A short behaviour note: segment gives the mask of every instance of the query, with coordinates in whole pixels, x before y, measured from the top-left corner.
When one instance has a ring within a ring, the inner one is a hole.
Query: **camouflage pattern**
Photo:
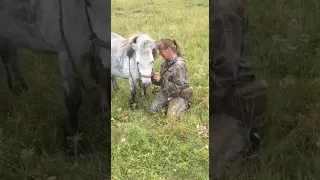
[[[188,74],[184,59],[178,56],[174,56],[173,60],[169,61],[164,61],[161,65],[160,73],[161,77],[159,83],[152,79],[153,84],[160,86],[160,92],[156,97],[151,104],[150,109],[151,113],[160,113],[163,108],[167,108],[167,117],[180,117],[183,113],[188,108],[189,102],[188,100],[184,99],[179,96],[181,90],[189,86],[188,83]]]
[[[255,76],[253,71],[251,62],[249,60],[250,51],[249,46],[248,25],[247,18],[245,18],[244,13],[243,5],[241,0],[215,0],[210,2],[210,22],[209,26],[210,36],[210,51],[209,55],[210,63],[210,100],[215,103],[212,108],[216,111],[220,107],[222,100],[234,85],[240,85],[254,80]]]
[[[236,160],[243,155],[249,153],[249,147],[250,143],[249,138],[249,132],[246,128],[245,124],[232,116],[224,113],[219,113],[210,117],[215,120],[210,122],[209,133],[209,150],[210,154],[209,167],[209,171],[210,179],[218,180],[219,179],[223,179],[226,169],[230,166],[232,161]]]
[[[225,171],[235,159],[240,158],[249,148],[250,144],[249,137],[251,130],[247,128],[242,119],[237,119],[233,116],[225,114],[220,108],[222,107],[226,97],[233,87],[246,84],[255,80],[255,75],[252,68],[249,57],[250,53],[248,27],[247,19],[244,14],[243,4],[242,0],[210,0],[210,22],[209,26],[210,36],[210,103],[210,126],[209,130],[210,138],[209,147],[210,151],[209,162],[210,170],[209,174],[210,178],[215,180],[222,179]]]

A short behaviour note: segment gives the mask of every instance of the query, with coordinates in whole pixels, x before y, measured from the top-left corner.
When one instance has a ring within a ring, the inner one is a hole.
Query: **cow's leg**
[[[129,104],[129,108],[132,109],[134,109],[134,106],[136,102],[135,96],[136,98],[136,87],[134,81],[135,83],[135,80],[131,78],[129,78],[129,83],[130,87],[131,97]]]
[[[111,82],[110,84],[111,76],[111,72],[110,67],[104,67],[103,74],[103,80],[102,82],[103,88],[101,100],[101,120],[105,123],[101,123],[99,127],[100,127],[101,136],[98,139],[97,143],[98,142],[103,144],[102,145],[104,150],[107,154],[111,154],[111,120],[110,122],[111,114],[111,105],[110,107],[111,101]],[[111,158],[110,158],[106,160],[111,164]],[[109,166],[107,167],[110,169],[107,169],[109,173],[111,170]]]
[[[110,79],[112,79],[110,68],[106,67],[104,67],[103,70],[103,75],[102,77],[103,81],[102,86],[103,84],[103,92],[101,100],[101,106],[103,110],[103,111],[107,111],[107,112],[111,111],[110,103],[111,101],[111,90]]]
[[[58,54],[58,58],[60,63],[60,71],[62,78],[62,84],[64,92],[66,109],[67,109],[67,114],[68,120],[65,124],[64,129],[64,144],[68,149],[69,147],[69,142],[68,138],[75,136],[78,132],[79,134],[78,123],[78,112],[81,106],[82,102],[81,85],[79,77],[78,78],[74,72],[74,71],[71,60],[68,57],[66,52],[61,52]],[[75,149],[73,150],[78,150],[78,145]],[[78,152],[73,152],[74,155]]]
[[[117,83],[116,76],[112,75],[111,74],[111,79],[113,87],[113,89],[117,91],[118,90],[120,90],[120,88],[119,88]]]
[[[105,74],[105,69],[103,66],[101,58],[99,56],[93,57],[89,53],[90,58],[86,58],[89,59],[90,59],[90,71],[91,77],[95,82],[97,85],[102,86],[102,90],[104,87],[106,82],[110,82],[108,81],[106,81]],[[99,99],[93,99],[92,101],[94,105],[92,111],[95,113],[100,113],[101,107],[99,102],[102,100],[105,100],[101,97],[97,98]],[[105,96],[104,94],[101,95]]]
[[[14,45],[7,43],[0,47],[0,55],[3,63],[5,67],[7,77],[8,85],[11,91],[17,94],[22,91],[27,91],[28,89],[28,87],[23,78],[22,78],[18,67],[17,52],[18,49]]]
[[[145,87],[143,87],[143,89],[144,97],[147,98],[147,93],[146,92],[147,88]]]
[[[90,56],[89,58],[90,60],[89,64],[90,68],[90,74],[91,78],[95,81],[96,84],[100,84],[101,82],[100,75],[101,71],[100,73],[101,67],[100,68],[101,64],[101,60],[95,59],[94,58]]]
[[[143,88],[143,94],[146,99],[147,97],[147,92],[146,94],[147,87],[143,86],[143,84],[141,80],[139,80],[139,85],[142,90]]]

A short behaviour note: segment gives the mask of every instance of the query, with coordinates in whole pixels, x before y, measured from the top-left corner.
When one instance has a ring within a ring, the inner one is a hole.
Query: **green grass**
[[[235,167],[230,179],[235,178],[239,180],[316,180],[320,179],[319,168],[319,147],[316,147],[316,143],[319,139],[320,122],[319,119],[320,115],[319,111],[320,89],[319,79],[320,75],[320,55],[319,51],[320,33],[320,19],[319,2],[310,0],[303,1],[297,0],[272,0],[268,1],[256,0],[250,0],[246,2],[246,10],[250,20],[250,29],[252,40],[252,61],[256,69],[257,74],[268,81],[270,86],[269,95],[269,109],[265,117],[261,122],[264,140],[261,153],[257,158],[260,162],[249,161],[249,165],[245,166],[241,165]]]
[[[145,31],[154,39],[158,40],[162,38],[174,38],[182,47],[182,52],[186,60],[187,66],[189,73],[189,81],[194,90],[194,99],[192,103],[192,108],[188,111],[184,117],[179,120],[166,120],[163,114],[153,116],[148,112],[151,102],[155,96],[151,92],[151,88],[148,89],[148,95],[147,100],[142,96],[139,89],[137,97],[138,109],[134,111],[128,110],[128,105],[130,94],[128,80],[118,78],[120,90],[119,92],[112,91],[112,179],[116,180],[129,179],[145,180],[154,179],[183,180],[188,179],[192,180],[197,179],[208,179],[208,137],[205,135],[198,135],[197,129],[197,125],[207,125],[208,123],[208,50],[208,15],[209,11],[208,6],[208,2],[204,0],[188,1],[177,0],[169,1],[154,0],[152,7],[147,4],[151,1],[127,0],[112,0],[112,31],[117,33],[125,37],[128,37],[139,31]],[[160,55],[155,64],[155,70],[159,72],[160,64],[163,60]]]
[[[20,64],[20,68],[25,79],[29,87],[29,91],[18,96],[14,96],[8,89],[4,68],[1,68],[0,75],[1,86],[0,95],[0,180],[46,179],[51,176],[66,180],[79,180],[106,179],[106,167],[108,155],[105,151],[106,147],[100,144],[107,144],[107,139],[100,139],[100,141],[95,141],[100,135],[105,136],[105,131],[99,128],[99,123],[94,115],[94,105],[92,100],[99,98],[99,94],[95,92],[89,93],[84,93],[83,106],[80,113],[80,122],[82,130],[85,132],[84,136],[89,137],[95,151],[87,157],[81,158],[75,158],[65,155],[61,146],[62,130],[60,127],[64,116],[64,109],[63,92],[60,83],[59,74],[59,70],[56,58],[23,50],[19,54]],[[86,84],[93,85],[87,78]]]
[[[112,163],[113,179],[208,179],[208,152],[206,148],[208,137],[198,135],[196,126],[208,124],[208,15],[208,3],[204,1],[154,1],[154,6],[147,6],[148,1],[114,1],[112,3],[112,30],[127,37],[140,30],[146,30],[155,40],[164,37],[174,38],[182,45],[190,75],[190,84],[195,88],[195,98],[192,107],[185,118],[178,121],[166,121],[163,116],[150,116],[147,111],[153,96],[149,91],[147,102],[140,96],[138,97],[140,109],[135,111],[129,111],[127,105],[130,98],[127,81],[118,79],[121,90],[113,93],[112,116],[112,146],[113,158]],[[266,117],[262,119],[264,141],[261,153],[257,158],[260,162],[249,161],[248,166],[236,165],[230,176],[240,180],[320,180],[320,163],[319,152],[316,146],[319,136],[320,123],[319,118],[320,86],[319,82],[320,54],[320,14],[318,1],[278,0],[263,1],[259,0],[251,0],[246,3],[246,8],[250,21],[250,28],[252,40],[252,60],[258,74],[270,84],[269,107]],[[96,151],[85,159],[64,156],[59,140],[60,130],[56,124],[62,119],[64,104],[60,86],[57,63],[53,58],[23,51],[19,54],[21,70],[30,88],[29,92],[21,94],[21,98],[13,96],[7,88],[4,67],[0,71],[0,81],[2,82],[0,92],[0,180],[23,180],[31,177],[40,179],[55,176],[59,179],[81,180],[102,179],[106,169],[106,154],[101,145],[96,145]],[[84,93],[84,105],[81,111],[81,125],[93,139],[101,133],[97,129],[99,124],[93,114],[92,99],[100,98],[98,93]],[[130,15],[114,15],[119,11]],[[156,64],[158,68],[162,59],[158,59]],[[132,14],[136,10],[142,11]],[[90,82],[87,78],[86,83]]]

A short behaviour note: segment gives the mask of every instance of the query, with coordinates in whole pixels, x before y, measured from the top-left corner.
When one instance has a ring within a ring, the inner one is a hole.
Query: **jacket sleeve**
[[[238,70],[238,64],[240,56],[241,44],[241,22],[239,16],[238,17],[234,10],[233,13],[218,13],[220,14],[213,13],[210,24],[210,39],[209,43],[210,49],[210,102],[211,107],[214,112],[218,110],[222,104],[222,100],[230,90],[236,79]]]
[[[175,96],[179,96],[180,93],[182,89],[184,89],[188,84],[188,75],[186,67],[184,62],[178,61],[174,66],[173,71],[174,71],[173,75],[168,77],[168,78],[163,79],[164,89],[168,94],[169,97]]]
[[[163,79],[162,76],[159,82],[154,79],[152,78],[154,77],[151,78],[152,84],[159,86],[161,86],[163,83]],[[160,66],[160,74],[162,72],[164,67],[164,63],[163,62]]]
[[[151,78],[152,84],[159,86],[161,86],[163,82],[163,81],[162,77],[159,82],[154,79],[152,78],[154,77]]]

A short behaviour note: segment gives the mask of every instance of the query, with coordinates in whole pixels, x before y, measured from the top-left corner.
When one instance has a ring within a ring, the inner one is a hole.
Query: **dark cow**
[[[18,69],[17,48],[24,48],[57,54],[62,78],[62,85],[64,89],[66,107],[68,114],[68,122],[65,131],[65,137],[72,136],[78,132],[78,112],[82,103],[81,86],[84,86],[80,77],[80,71],[84,66],[86,60],[90,59],[92,74],[91,74],[95,81],[103,87],[105,91],[102,93],[103,102],[107,109],[111,109],[108,105],[110,101],[110,82],[109,78],[110,68],[110,2],[103,0],[2,0],[0,3],[0,21],[1,25],[0,32],[0,55],[5,67],[9,86],[13,92],[18,92],[29,89],[21,76]]]

